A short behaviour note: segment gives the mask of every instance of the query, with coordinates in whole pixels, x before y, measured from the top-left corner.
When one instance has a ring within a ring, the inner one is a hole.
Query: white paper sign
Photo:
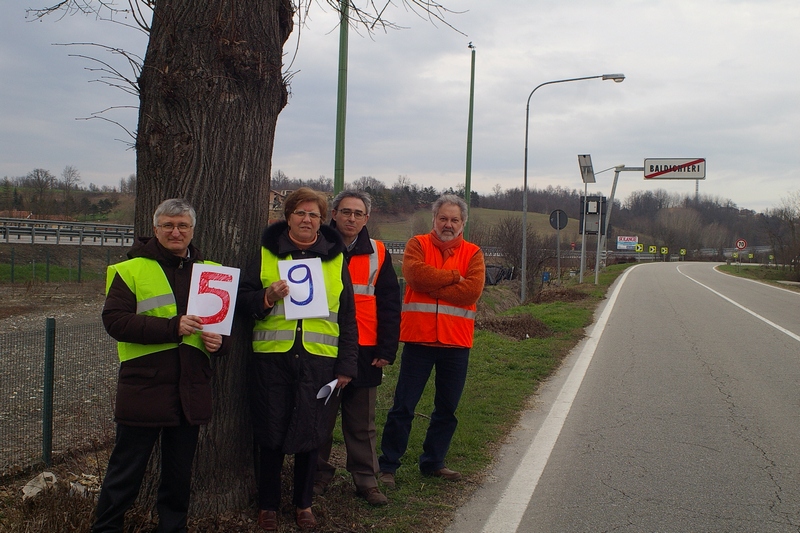
[[[193,268],[186,314],[200,316],[203,323],[203,331],[226,335],[230,335],[237,295],[239,278],[239,269],[237,268],[196,263]]]
[[[339,379],[335,379],[323,386],[318,392],[316,397],[319,399],[325,398],[325,405],[332,395],[335,389]]]
[[[320,258],[311,258],[307,259],[278,261],[279,272],[281,279],[286,280],[289,287],[289,296],[283,299],[286,318],[290,320],[328,317],[330,313],[328,305],[325,283]]]

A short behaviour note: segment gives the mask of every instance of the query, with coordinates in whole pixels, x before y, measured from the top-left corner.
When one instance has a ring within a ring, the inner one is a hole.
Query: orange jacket
[[[482,292],[485,280],[485,266],[482,252],[477,245],[465,241],[453,250],[454,254],[445,261],[440,250],[433,243],[429,234],[412,237],[406,245],[403,262],[403,273],[406,283],[406,289],[401,320],[400,341],[438,346],[461,347],[472,347],[475,317],[477,308],[476,304]]]
[[[371,239],[374,251],[373,253],[364,255],[354,255],[350,258],[348,266],[353,285],[358,329],[358,341],[360,346],[376,346],[378,333],[378,317],[375,290],[375,286],[384,261],[385,253],[385,247],[382,242]]]

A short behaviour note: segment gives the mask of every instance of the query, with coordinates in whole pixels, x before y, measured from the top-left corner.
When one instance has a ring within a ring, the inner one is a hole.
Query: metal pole
[[[521,286],[520,299],[523,304],[526,299],[527,265],[527,221],[528,165],[529,114],[531,98],[536,90],[546,85],[569,82],[595,79],[612,80],[616,83],[622,82],[626,77],[622,74],[606,74],[600,75],[556,80],[545,82],[535,87],[528,96],[526,107],[525,130],[524,162],[523,183],[523,205],[522,228],[522,249],[521,272]]]
[[[557,276],[558,284],[561,285],[561,263],[560,240],[561,242],[560,234],[561,230],[560,219],[560,211],[556,211],[556,215],[557,235]]]
[[[582,212],[581,216],[582,226],[581,250],[580,261],[579,283],[583,283],[585,267],[585,259],[586,261],[585,253],[586,245],[585,247],[586,235],[586,212],[588,183],[584,183],[584,192],[583,201],[581,206]]]
[[[598,217],[597,240],[596,260],[595,267],[595,285],[597,285],[599,281],[599,276],[600,254],[601,249],[600,245],[601,241],[603,228],[602,223],[602,196],[600,196],[598,203]]]
[[[339,60],[338,85],[335,143],[334,193],[337,194],[344,189],[345,149],[345,133],[347,89],[348,46],[349,20],[349,0],[340,0],[340,7],[341,14],[340,25]]]
[[[470,42],[469,47],[471,50],[471,66],[470,89],[468,123],[466,163],[465,200],[469,212],[471,201],[471,173],[472,151],[473,127],[474,91],[475,69],[475,61],[476,53],[475,48]],[[468,215],[463,234],[465,239],[469,240],[470,218]]]
[[[52,462],[53,412],[54,366],[55,328],[55,319],[49,316],[46,320],[45,341],[44,367],[42,431],[42,460],[46,466],[50,466]]]

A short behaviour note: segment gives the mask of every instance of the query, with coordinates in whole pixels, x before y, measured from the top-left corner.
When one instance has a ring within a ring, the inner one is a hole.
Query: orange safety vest
[[[473,344],[474,323],[477,309],[476,303],[466,306],[459,306],[445,300],[432,298],[426,293],[414,291],[407,283],[402,310],[400,340],[406,342],[433,344],[471,348]],[[430,235],[415,236],[422,246],[426,263],[441,269],[458,270],[462,276],[466,275],[471,258],[481,249],[476,245],[466,241],[453,250],[454,254],[445,261],[440,250],[433,244]]]
[[[380,241],[370,239],[374,251],[370,254],[351,255],[348,267],[353,286],[358,330],[358,343],[362,346],[376,346],[378,321],[377,314],[377,303],[375,293],[375,288],[379,273],[383,265],[385,256],[385,245]]]

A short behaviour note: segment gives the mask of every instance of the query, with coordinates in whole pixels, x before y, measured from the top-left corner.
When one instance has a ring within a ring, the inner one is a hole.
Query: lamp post
[[[527,205],[528,183],[527,175],[528,173],[528,150],[530,101],[535,91],[544,86],[553,84],[594,79],[611,80],[617,83],[623,82],[625,78],[624,74],[604,74],[602,75],[590,76],[555,80],[542,83],[534,88],[528,96],[526,107],[525,132],[524,169],[522,232],[521,285],[521,289],[520,298],[523,305],[526,299],[527,269]]]

